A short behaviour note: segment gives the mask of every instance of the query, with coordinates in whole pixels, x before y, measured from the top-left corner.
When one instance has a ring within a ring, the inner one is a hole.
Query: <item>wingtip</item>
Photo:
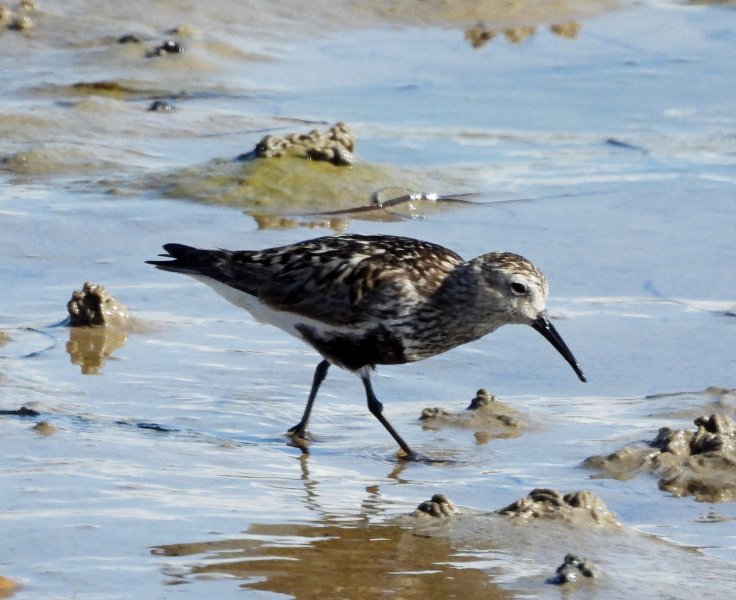
[[[160,257],[174,260],[146,260],[144,264],[149,264],[161,269],[166,269],[175,263],[178,258],[175,253],[177,248],[186,249],[190,247],[179,244],[173,243],[168,243],[161,246],[166,252],[157,255]]]

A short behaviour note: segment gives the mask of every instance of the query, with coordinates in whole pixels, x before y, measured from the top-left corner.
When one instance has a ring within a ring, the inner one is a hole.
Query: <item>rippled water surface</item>
[[[585,4],[543,3],[530,14],[404,14],[392,3],[352,2],[340,15],[279,2],[133,5],[40,2],[29,29],[0,32],[0,249],[0,409],[33,408],[40,416],[0,415],[0,575],[20,583],[17,598],[156,598],[181,597],[336,598],[568,597],[731,598],[736,580],[736,506],[677,498],[659,489],[652,474],[625,480],[599,478],[579,465],[587,457],[653,438],[661,426],[689,428],[700,413],[734,413],[736,380],[736,209],[736,78],[733,73],[736,15],[732,6],[662,1],[620,6],[602,13]],[[380,368],[373,382],[389,418],[410,444],[435,462],[401,463],[390,438],[367,411],[360,382],[347,372],[331,371],[314,409],[310,455],[288,445],[283,433],[301,414],[318,356],[298,341],[255,321],[193,280],[145,266],[167,241],[226,248],[265,248],[325,233],[302,228],[260,228],[242,208],[171,197],[169,184],[183,168],[201,174],[253,148],[263,135],[325,127],[342,119],[358,135],[357,160],[392,167],[398,186],[423,182],[425,192],[478,192],[481,204],[428,211],[424,218],[388,222],[345,220],[349,232],[406,235],[441,243],[468,257],[499,248],[520,253],[539,264],[551,282],[550,313],[589,377],[582,385],[556,353],[532,329],[513,327],[420,364]],[[492,512],[540,487],[594,491],[618,517],[622,527],[610,530],[550,524],[511,525]],[[69,298],[86,280],[103,284],[136,318],[140,327],[88,349],[62,324]],[[418,417],[424,406],[460,411],[482,386],[516,409],[526,425],[520,436],[495,437],[479,426],[424,426]],[[568,551],[596,560],[603,576],[564,591],[545,583]],[[447,494],[463,511],[447,523],[406,516],[437,491]],[[182,40],[183,54],[145,59],[167,36]],[[465,35],[481,18],[494,37],[476,49]],[[123,89],[89,89],[75,83],[114,81]],[[155,98],[174,104],[171,112],[146,111]],[[141,44],[116,44],[128,32],[139,36]],[[50,436],[33,426],[41,420],[56,427]]]

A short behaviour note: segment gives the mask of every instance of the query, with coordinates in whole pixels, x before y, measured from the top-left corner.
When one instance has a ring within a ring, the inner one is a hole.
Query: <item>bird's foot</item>
[[[410,449],[399,449],[396,454],[397,458],[402,461],[413,462],[418,461],[422,461],[425,457]]]
[[[396,456],[404,465],[411,462],[429,464],[444,464],[458,462],[452,458],[444,457],[431,457],[411,450],[408,452],[403,449],[397,451]]]
[[[309,445],[313,439],[311,435],[307,430],[304,424],[300,422],[286,432],[286,435],[289,439],[289,445],[301,449],[303,453],[307,454]]]
[[[297,436],[302,438],[307,439],[308,435],[307,429],[305,424],[300,421],[299,423],[292,427],[287,430],[286,435],[292,437]]]
[[[311,437],[305,429],[299,432],[293,432],[290,429],[287,433],[287,437],[289,438],[288,445],[294,447],[299,448],[303,454],[309,454],[309,446]]]

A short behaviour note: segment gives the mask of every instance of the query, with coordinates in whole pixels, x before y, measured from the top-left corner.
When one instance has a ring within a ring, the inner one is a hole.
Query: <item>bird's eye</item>
[[[511,285],[511,289],[514,294],[519,295],[524,295],[529,291],[526,285],[520,282],[512,282]]]

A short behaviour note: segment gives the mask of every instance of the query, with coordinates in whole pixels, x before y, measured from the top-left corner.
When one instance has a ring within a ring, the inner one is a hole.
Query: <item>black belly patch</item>
[[[403,345],[398,337],[385,327],[377,327],[362,333],[351,334],[335,333],[318,334],[315,329],[303,324],[299,324],[295,327],[307,342],[329,361],[350,370],[357,370],[365,366],[374,366],[378,364],[402,364],[406,362]]]

